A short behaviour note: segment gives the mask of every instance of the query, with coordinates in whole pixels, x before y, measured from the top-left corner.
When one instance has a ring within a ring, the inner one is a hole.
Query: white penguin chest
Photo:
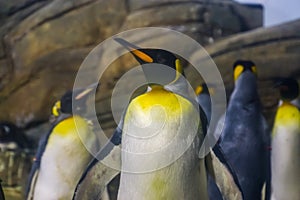
[[[131,200],[144,199],[192,199],[197,196],[206,196],[206,178],[205,171],[200,172],[200,168],[204,168],[204,164],[198,157],[200,141],[198,133],[200,120],[199,114],[192,104],[185,99],[177,95],[171,94],[164,94],[160,98],[147,94],[134,100],[129,106],[125,118],[123,130],[122,147],[122,169],[118,200],[131,199]]]
[[[275,134],[272,140],[272,152],[271,156],[272,176],[272,198],[277,200],[282,199],[286,199],[295,200],[299,199],[300,195],[300,138],[299,127],[294,127],[278,126]]]
[[[68,130],[63,134],[55,132],[61,129],[55,130],[55,128],[49,137],[48,143],[41,159],[41,163],[34,192],[34,200],[42,199],[44,200],[65,199],[71,199],[73,195],[76,185],[84,170],[92,158],[91,154],[87,150],[84,144],[91,144],[95,145],[95,137],[86,126],[76,129],[72,129],[75,127],[68,126]],[[81,140],[86,140],[88,135],[90,137],[89,142],[84,142]],[[80,139],[78,132],[84,137]]]

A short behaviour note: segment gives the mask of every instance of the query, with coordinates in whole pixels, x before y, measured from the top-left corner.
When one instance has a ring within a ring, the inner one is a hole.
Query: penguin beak
[[[78,93],[75,97],[75,100],[79,100],[89,95],[92,91],[97,90],[100,85],[100,83],[94,83],[88,86],[84,89],[81,89],[82,91]]]
[[[116,41],[123,46],[137,59],[140,64],[153,63],[153,58],[147,54],[144,50],[139,47],[132,44],[121,38],[114,38],[115,42]]]

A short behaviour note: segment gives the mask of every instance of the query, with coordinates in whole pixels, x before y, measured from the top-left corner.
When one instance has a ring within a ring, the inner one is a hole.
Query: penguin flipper
[[[271,136],[271,131],[265,118],[261,115],[261,119],[264,133],[264,138],[266,154],[265,163],[265,170],[266,178],[263,189],[262,194],[264,194],[265,195],[261,198],[265,200],[270,200],[271,198],[271,139],[270,134]]]
[[[96,200],[101,199],[102,195],[106,193],[106,188],[110,181],[114,178],[120,173],[119,169],[121,168],[121,152],[120,148],[122,135],[122,129],[120,128],[123,124],[123,120],[122,120],[108,143],[103,147],[95,158],[91,162],[83,174],[77,185],[74,193],[73,200]]]
[[[39,173],[39,169],[35,169],[33,174],[31,174],[31,179],[29,183],[27,192],[26,196],[26,200],[32,200],[34,196],[34,191],[37,179]]]
[[[220,160],[212,150],[206,157],[206,164],[207,170],[208,172],[215,181],[218,187],[222,194],[224,200],[238,200],[243,199],[242,194],[242,193],[238,184],[236,184],[234,176],[228,169]]]
[[[111,168],[111,166],[107,166],[107,161],[114,166],[116,165],[120,165],[120,150],[116,146],[104,160],[108,160],[103,162],[103,161],[96,158],[90,163],[84,174],[77,185],[73,198],[73,200],[96,200],[100,199],[105,191],[106,187],[113,178],[117,176],[121,172],[115,168]]]

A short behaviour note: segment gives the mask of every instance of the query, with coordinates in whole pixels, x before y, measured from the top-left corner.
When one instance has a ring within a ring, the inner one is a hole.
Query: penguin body
[[[230,98],[226,114],[225,122],[220,144],[229,162],[235,171],[239,181],[245,200],[261,199],[261,192],[264,184],[267,178],[268,159],[269,155],[268,148],[268,140],[266,123],[261,112],[259,96],[257,92],[256,75],[255,76],[256,69],[254,63],[247,61],[237,61],[234,66],[235,86],[234,90]]]
[[[71,199],[78,181],[88,164],[93,157],[87,149],[97,150],[97,139],[87,121],[78,114],[72,111],[72,93],[67,92],[62,98],[59,107],[59,111],[53,114],[57,115],[57,120],[53,125],[48,134],[44,135],[40,141],[40,142],[35,161],[32,168],[27,196],[27,200],[31,199],[35,200],[42,199]],[[87,93],[83,95],[86,90],[75,91],[75,97],[85,98]],[[79,109],[84,109],[84,104],[82,104]],[[92,91],[92,89],[88,87],[88,91]],[[82,103],[86,103],[84,99]],[[65,104],[64,101],[68,101]]]
[[[132,152],[151,152],[164,147],[178,134],[183,140],[190,135],[188,131],[197,131],[199,122],[199,114],[193,105],[187,99],[159,87],[154,89],[147,93],[136,98],[130,103],[125,116],[122,141],[124,150]],[[207,199],[206,182],[200,177],[207,177],[203,160],[199,161],[198,155],[200,138],[196,137],[191,145],[188,149],[180,158],[170,165],[156,171],[143,173],[121,173],[119,193],[118,199],[192,199],[198,196]],[[166,155],[157,156],[155,160],[144,160],[142,157],[139,161],[134,155],[130,156],[125,153],[122,157],[122,162],[124,169],[130,169],[132,165],[142,165],[146,166],[150,164],[159,166],[160,163],[164,161]],[[157,134],[149,139],[142,140],[129,135],[151,136],[154,132],[156,127],[159,127],[161,122],[164,122],[164,125]],[[137,132],[135,126],[142,127],[146,127],[143,132]],[[155,109],[156,106],[160,106],[165,109],[165,116],[159,109]],[[151,121],[151,125],[149,127],[149,121]],[[167,155],[171,157],[177,155]]]
[[[82,134],[83,138],[79,138],[74,131],[78,126],[77,131],[81,133],[91,133],[91,129],[84,119],[78,116],[73,116],[72,118],[68,118],[56,125],[53,129],[42,157],[40,167],[39,173],[35,188],[34,199],[39,199],[35,197],[41,197],[41,199],[45,199],[45,197],[49,197],[51,199],[67,199],[73,196],[73,193],[77,182],[92,157],[83,144],[91,143],[93,141],[87,141],[92,137],[88,134]],[[74,160],[74,158],[80,158],[80,160]]]
[[[288,199],[291,200],[298,200],[300,196],[300,152],[300,113],[298,108],[290,102],[293,99],[285,99],[281,105],[278,108],[276,115],[272,133],[272,152],[271,157],[272,165],[272,200]],[[299,84],[295,81],[292,81],[293,84]],[[291,88],[290,85],[285,85],[285,87]],[[298,89],[293,92],[298,94]]]
[[[147,80],[151,89],[146,93],[139,96],[132,100],[128,106],[124,119],[122,139],[122,153],[121,158],[122,168],[118,196],[118,200],[159,199],[193,199],[198,197],[204,200],[208,200],[206,182],[206,172],[204,159],[199,159],[198,155],[203,137],[203,131],[201,121],[196,102],[192,102],[190,97],[179,95],[176,91],[181,90],[186,96],[187,86],[186,80],[181,75],[183,73],[178,59],[171,53],[164,50],[156,49],[145,49],[135,48],[130,51],[141,64],[152,63],[156,63],[163,64],[173,69],[164,81],[167,86],[152,84],[158,74],[152,71],[153,67],[146,67],[142,66]],[[164,151],[176,138],[179,140],[173,147],[172,151]],[[160,165],[166,160],[171,160],[166,166]],[[128,43],[122,40],[120,43],[129,48]],[[152,155],[142,156],[148,153],[155,153]],[[191,138],[194,132],[195,138]],[[180,150],[184,150],[181,154]]]
[[[147,92],[133,99],[128,105],[116,130],[109,143],[102,149],[97,157],[90,165],[79,181],[73,200],[99,199],[107,183],[118,174],[116,170],[106,169],[105,161],[120,167],[120,184],[118,194],[118,200],[128,200],[153,199],[157,200],[188,199],[197,199],[208,200],[207,189],[207,175],[206,161],[212,166],[210,162],[215,161],[221,164],[218,158],[211,159],[199,158],[199,153],[207,128],[207,121],[203,111],[189,92],[187,83],[179,60],[173,53],[160,49],[142,49],[120,38],[114,39],[130,51],[141,65],[148,83],[148,88]],[[224,170],[226,174],[218,178],[223,185],[228,184],[233,185],[232,196],[242,197],[228,171]],[[174,70],[166,73],[159,73],[162,64]],[[143,65],[152,63],[155,65]],[[211,167],[212,172],[216,168]],[[161,82],[157,84],[158,78]],[[157,67],[158,71],[153,70]],[[216,155],[211,153],[212,157]]]

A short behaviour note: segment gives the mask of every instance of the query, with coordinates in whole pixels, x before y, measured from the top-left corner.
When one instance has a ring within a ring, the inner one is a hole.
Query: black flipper
[[[95,158],[91,161],[85,171],[82,175],[77,185],[74,193],[73,200],[83,200],[87,199],[96,200],[100,199],[107,185],[113,178],[117,176],[120,172],[119,170],[113,169],[101,162],[102,161],[107,158],[111,160],[116,165],[121,165],[121,155],[120,148],[122,136],[123,121],[125,114],[124,112],[117,128],[115,130],[111,138],[110,139],[99,152]]]
[[[221,163],[225,166],[231,175],[236,185],[240,191],[242,196],[244,196],[243,195],[239,181],[237,177],[236,173],[229,163],[228,163],[225,155],[219,144],[219,142],[217,142],[213,148],[212,150]],[[201,119],[203,133],[205,137],[207,135],[208,125],[208,121],[204,111],[203,110],[199,104],[200,119]],[[210,165],[207,161],[206,163],[206,168],[210,168],[209,165]],[[212,178],[214,178],[214,174],[211,174]]]
[[[213,150],[215,154],[218,158],[226,167],[229,171],[232,176],[233,179],[238,188],[241,192],[241,193],[243,197],[243,193],[238,179],[235,171],[227,161],[226,157],[221,147],[218,142],[217,143],[213,148]]]

